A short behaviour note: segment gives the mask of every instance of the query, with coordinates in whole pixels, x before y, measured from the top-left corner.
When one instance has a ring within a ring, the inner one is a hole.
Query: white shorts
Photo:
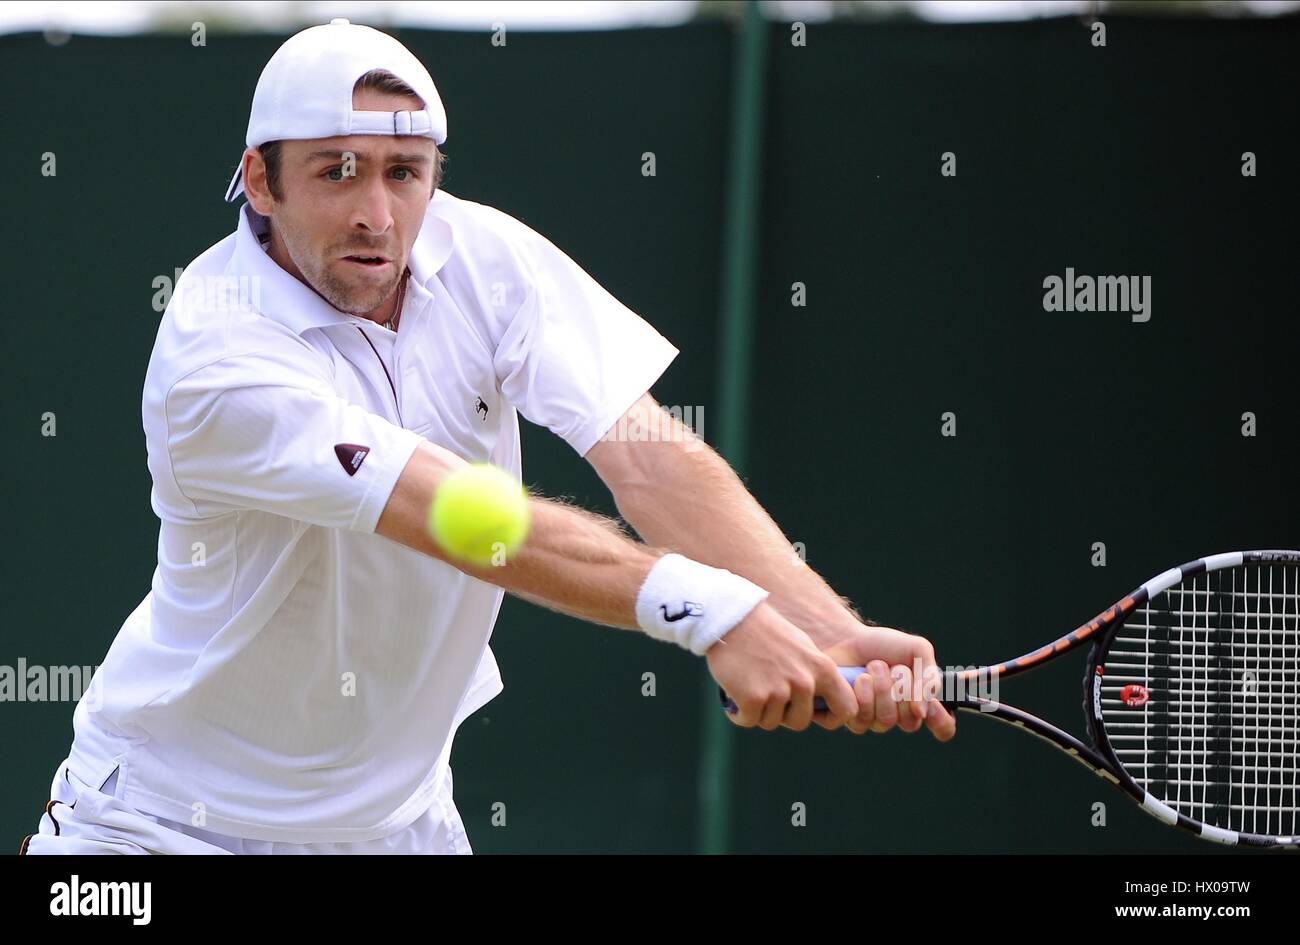
[[[452,800],[452,778],[449,766],[431,807],[409,826],[389,836],[367,841],[347,842],[295,843],[255,840],[223,835],[135,810],[116,798],[117,770],[99,787],[90,786],[72,773],[66,761],[55,772],[50,799],[40,819],[38,833],[24,839],[19,853],[30,855],[57,854],[216,854],[276,855],[295,854],[472,854],[462,820]]]

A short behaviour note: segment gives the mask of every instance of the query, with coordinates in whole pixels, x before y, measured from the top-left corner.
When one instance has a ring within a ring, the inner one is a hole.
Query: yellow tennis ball
[[[530,519],[526,489],[509,473],[489,463],[479,463],[467,466],[448,476],[437,489],[429,509],[428,519],[430,532],[435,542],[451,557],[483,567],[504,563],[507,557],[519,548],[526,538]]]

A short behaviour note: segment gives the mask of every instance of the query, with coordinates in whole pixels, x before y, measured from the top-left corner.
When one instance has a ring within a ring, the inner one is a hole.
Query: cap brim
[[[234,202],[244,191],[242,177],[242,157],[240,165],[235,172],[226,193],[225,202]]]

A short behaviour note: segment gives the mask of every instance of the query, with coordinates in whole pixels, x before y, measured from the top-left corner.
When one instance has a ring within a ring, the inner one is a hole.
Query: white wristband
[[[742,620],[768,596],[768,591],[727,570],[714,568],[673,553],[662,556],[650,570],[638,594],[635,611],[639,627],[652,638],[676,643],[700,656]]]

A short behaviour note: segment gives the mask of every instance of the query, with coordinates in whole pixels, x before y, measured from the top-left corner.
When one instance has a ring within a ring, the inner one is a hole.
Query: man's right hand
[[[834,660],[815,646],[814,641],[765,602],[760,604],[705,653],[713,677],[739,708],[726,716],[741,728],[759,727],[770,732],[782,726],[800,732],[812,723],[814,697],[822,697],[832,715],[847,722],[857,717],[859,706],[852,686],[842,677]]]

